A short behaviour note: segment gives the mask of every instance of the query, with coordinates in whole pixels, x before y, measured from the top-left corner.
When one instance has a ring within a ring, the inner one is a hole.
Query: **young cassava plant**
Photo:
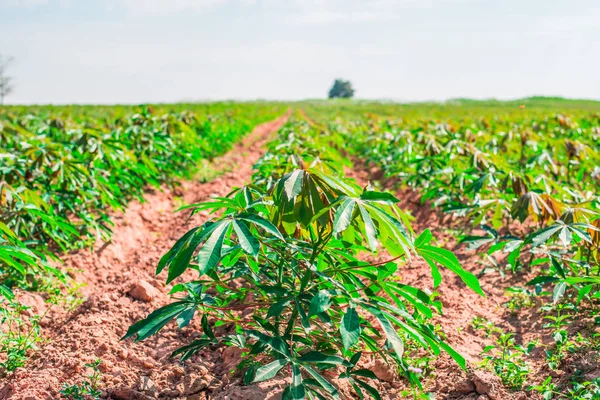
[[[476,277],[462,269],[452,252],[431,245],[432,236],[428,229],[416,238],[409,225],[407,216],[395,205],[399,200],[389,193],[360,188],[355,183],[336,176],[318,160],[308,167],[303,163],[292,167],[267,190],[256,185],[245,186],[226,197],[191,206],[195,211],[209,210],[218,216],[186,233],[160,261],[157,272],[168,271],[167,283],[173,282],[190,268],[198,272],[198,280],[174,285],[172,292],[178,299],[131,326],[125,336],[143,340],[156,333],[174,318],[181,329],[189,324],[195,314],[200,314],[203,336],[175,351],[173,355],[185,360],[204,347],[237,346],[243,350],[246,384],[268,380],[281,373],[289,374],[289,384],[283,392],[283,399],[324,398],[339,398],[338,389],[332,379],[347,380],[361,398],[366,394],[379,399],[378,391],[367,381],[376,377],[372,371],[360,367],[361,353],[368,352],[395,364],[401,372],[417,385],[419,381],[403,359],[404,344],[401,337],[409,337],[436,355],[444,349],[464,368],[464,359],[438,337],[427,321],[440,306],[433,296],[419,289],[400,283],[395,275],[400,265],[415,257],[423,257],[431,266],[436,287],[441,281],[438,265],[446,267],[458,274],[469,287],[483,295]],[[389,254],[389,260],[375,263],[363,261],[365,254],[376,252],[382,246]]]

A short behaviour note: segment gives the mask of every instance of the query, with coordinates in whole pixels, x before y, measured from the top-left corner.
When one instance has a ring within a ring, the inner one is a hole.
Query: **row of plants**
[[[483,295],[476,277],[463,269],[453,253],[433,244],[435,240],[429,230],[417,233],[411,228],[408,216],[395,205],[400,201],[388,192],[358,186],[355,181],[344,177],[342,165],[349,165],[340,152],[344,136],[326,135],[296,117],[280,131],[256,166],[252,181],[224,197],[183,207],[193,213],[208,210],[213,217],[183,235],[161,259],[156,272],[172,285],[173,302],[132,325],[123,339],[145,340],[173,321],[183,329],[196,317],[200,320],[201,334],[171,354],[185,362],[201,349],[233,346],[242,349],[242,360],[238,368],[246,385],[280,377],[286,381],[283,399],[318,399],[348,397],[353,390],[358,397],[381,398],[374,372],[367,367],[367,359],[377,357],[392,365],[418,388],[422,371],[407,354],[410,350],[435,354],[445,351],[464,369],[466,361],[441,338],[431,320],[442,308],[436,294],[401,283],[403,265],[415,259],[423,259],[431,266],[436,288],[441,282],[440,266],[452,270],[473,290]],[[374,253],[387,259],[377,262],[365,261]]]
[[[7,107],[0,109],[0,301],[4,314],[1,321],[0,343],[1,353],[6,355],[1,369],[8,371],[22,365],[26,351],[32,344],[27,340],[37,336],[10,329],[20,323],[16,319],[23,307],[16,302],[11,289],[18,287],[29,290],[47,292],[55,302],[61,293],[67,297],[73,285],[60,267],[60,257],[65,251],[92,246],[96,240],[109,240],[111,232],[111,213],[124,208],[131,199],[143,199],[144,190],[150,186],[175,185],[178,179],[193,176],[202,161],[211,159],[227,151],[257,124],[284,114],[285,106],[278,103],[238,104],[232,109],[230,104],[199,105],[186,110],[178,110],[179,106],[112,108],[84,107]],[[22,324],[24,330],[28,324],[33,332],[37,327],[37,320]]]
[[[379,168],[391,187],[410,187],[419,192],[423,201],[428,201],[439,211],[451,213],[458,217],[459,241],[482,252],[483,273],[490,269],[535,274],[535,278],[522,281],[522,287],[510,288],[528,298],[533,295],[550,301],[540,311],[544,318],[556,322],[547,324],[555,343],[547,351],[547,369],[556,370],[572,353],[598,347],[597,338],[591,336],[585,345],[574,344],[575,337],[566,330],[572,317],[595,318],[600,294],[600,220],[598,215],[600,176],[600,114],[598,106],[565,111],[562,103],[554,107],[512,107],[483,103],[477,108],[462,105],[424,106],[416,109],[393,105],[347,104],[334,108],[311,102],[304,106],[311,120],[315,121],[324,133],[344,136],[347,151],[367,166]],[[516,346],[510,333],[499,335],[501,346],[520,350],[504,352],[500,359],[485,357],[488,366],[493,366],[513,387],[522,385],[527,369],[504,369],[512,356],[525,357],[531,349]],[[542,386],[536,388],[548,398],[557,395],[557,387],[546,391]],[[570,315],[560,315],[563,309],[570,309]]]

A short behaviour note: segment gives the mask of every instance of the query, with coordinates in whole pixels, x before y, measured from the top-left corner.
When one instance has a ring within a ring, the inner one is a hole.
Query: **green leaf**
[[[553,294],[553,304],[557,304],[563,296],[565,292],[567,284],[566,282],[562,281],[557,284],[554,289]]]
[[[0,284],[0,296],[2,296],[6,298],[6,299],[10,301],[14,299],[14,295],[10,289],[10,288],[4,285]]]
[[[323,377],[313,369],[307,365],[302,365],[303,369],[305,369],[323,388],[335,399],[339,399],[338,390]]]
[[[0,231],[4,232],[8,238],[16,242],[16,243],[20,243],[20,242],[17,237],[14,233],[5,223],[1,222],[0,223]]]
[[[301,356],[297,361],[304,363],[313,363],[328,364],[335,365],[346,364],[346,361],[342,358],[338,356],[327,355],[317,351],[311,351]]]
[[[275,303],[270,306],[267,314],[267,318],[269,318],[277,316],[281,314],[286,307],[290,304],[291,300],[289,299],[283,299]]]
[[[378,379],[376,375],[373,371],[366,369],[359,369],[357,370],[353,370],[352,369],[351,374],[354,375],[365,377],[376,380]]]
[[[192,232],[193,230],[184,236],[186,239],[182,241],[181,240],[176,243],[167,255],[162,257],[156,272],[160,273],[166,264],[169,264],[167,283],[169,283],[173,280],[178,277],[189,267],[190,261],[199,244],[207,236],[208,232],[200,231]],[[188,236],[189,233],[193,233],[192,234]]]
[[[373,399],[377,400],[381,400],[381,397],[378,391],[373,387],[369,385],[365,382],[361,380],[357,379],[354,379],[354,383],[355,382],[359,385],[366,391],[370,394]]]
[[[189,344],[178,349],[171,354],[169,358],[175,358],[176,356],[180,356],[180,361],[182,362],[188,359],[200,350],[208,346],[212,345],[217,344],[216,341],[208,339],[199,339],[193,341]]]
[[[552,276],[539,276],[535,278],[526,283],[526,285],[535,285],[553,282],[555,282],[559,280],[559,278]]]
[[[524,244],[532,243],[532,247],[537,247],[546,243],[551,237],[562,229],[562,226],[558,224],[554,224],[550,226],[542,229],[533,233],[525,240]]]
[[[433,280],[433,285],[434,289],[438,287],[442,282],[442,276],[440,271],[436,264],[432,260],[426,259],[425,259],[429,266],[430,266]]]
[[[367,210],[361,205],[359,205],[359,209],[361,214],[361,216],[365,225],[365,230],[368,243],[371,251],[376,251],[378,246],[377,235],[377,231],[372,219]]]
[[[262,218],[258,216],[250,214],[244,214],[243,216],[239,215],[238,219],[244,220],[262,228],[267,232],[273,235],[282,240],[284,240],[284,238],[274,225],[269,221]]]
[[[248,228],[242,221],[233,220],[233,226],[241,246],[244,251],[249,254],[256,256],[260,248],[260,244],[258,240],[254,237]]]
[[[200,275],[204,275],[208,271],[218,264],[221,258],[221,253],[225,234],[230,225],[230,221],[220,221],[218,227],[216,227],[211,235],[202,247],[198,255],[198,266]]]
[[[167,323],[192,306],[189,302],[182,301],[178,301],[156,310],[149,315],[144,319],[139,321],[130,327],[125,335],[120,339],[123,340],[137,334],[136,342],[143,340],[157,332],[164,327]]]
[[[469,272],[463,269],[455,255],[451,252],[445,249],[427,245],[424,245],[417,249],[417,253],[423,257],[427,261],[435,262],[456,273],[466,285],[480,295],[485,297],[485,295],[476,276]]]
[[[246,334],[256,339],[260,342],[271,347],[275,351],[283,355],[288,358],[290,357],[289,349],[285,342],[280,338],[267,335],[255,330],[245,330]]]
[[[463,370],[466,370],[466,360],[462,356],[446,343],[445,342],[440,340],[436,343],[443,349],[460,365]]]
[[[266,380],[271,379],[276,376],[276,375],[284,366],[288,364],[289,361],[285,359],[279,359],[257,369],[253,381],[254,383],[261,382]]]
[[[331,305],[331,298],[329,293],[325,290],[321,290],[313,297],[310,303],[309,308],[308,315],[309,317],[315,315],[319,314],[326,311]]]
[[[288,200],[291,200],[297,196],[301,192],[304,172],[303,170],[295,170],[285,178],[284,183],[284,190],[286,194]]]
[[[201,321],[202,329],[205,335],[210,338],[213,339],[215,338],[213,331],[208,322],[208,318],[206,314],[204,316],[203,314]]]
[[[417,237],[414,244],[416,248],[420,248],[421,246],[426,245],[433,239],[433,236],[429,228],[427,228]]]
[[[176,322],[181,330],[183,328],[185,327],[190,323],[194,316],[196,310],[194,306],[185,310],[176,318]]]
[[[243,379],[243,384],[247,386],[251,384],[254,379],[255,374],[257,369],[257,364],[253,364],[248,367],[248,368],[244,374]]]
[[[404,349],[404,345],[402,340],[399,336],[396,331],[391,324],[384,314],[377,308],[373,306],[363,303],[363,307],[373,315],[379,322],[385,334],[388,341],[391,345],[394,351],[401,360],[403,355]]]
[[[356,202],[352,199],[345,199],[340,205],[337,209],[335,213],[334,223],[334,234],[336,233],[343,232],[349,226],[352,221],[352,218]]]
[[[586,296],[590,293],[594,286],[595,285],[591,284],[583,287],[578,291],[577,304],[579,304],[583,299]]]
[[[359,316],[354,307],[349,307],[343,317],[340,326],[340,331],[343,344],[346,351],[358,342],[361,330]]]
[[[292,382],[284,391],[282,395],[282,400],[301,400],[305,399],[306,393],[305,386],[304,386],[300,369],[296,364],[292,364]]]
[[[392,205],[400,202],[400,200],[390,193],[388,192],[366,191],[361,194],[360,199],[364,200]]]

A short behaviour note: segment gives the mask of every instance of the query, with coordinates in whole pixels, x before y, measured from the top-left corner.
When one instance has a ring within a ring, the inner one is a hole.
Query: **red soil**
[[[16,371],[0,384],[0,399],[23,400],[52,400],[60,398],[59,391],[65,384],[81,383],[89,372],[83,365],[101,357],[102,384],[106,397],[113,399],[150,399],[155,398],[204,399],[207,392],[216,392],[229,382],[227,372],[235,365],[236,355],[226,351],[222,354],[208,352],[199,355],[191,362],[182,364],[168,358],[171,352],[191,338],[199,329],[199,320],[180,332],[171,324],[159,334],[141,343],[135,343],[131,340],[119,341],[130,325],[157,308],[169,303],[168,288],[164,284],[164,277],[155,278],[154,273],[159,259],[181,235],[207,218],[208,213],[200,213],[189,219],[189,212],[174,212],[180,205],[196,203],[215,195],[224,196],[234,187],[242,186],[251,179],[253,165],[263,153],[263,146],[288,118],[289,113],[279,119],[259,126],[229,153],[214,163],[215,168],[232,170],[208,183],[183,182],[181,187],[147,192],[145,203],[132,202],[125,213],[114,216],[114,234],[110,243],[98,243],[94,251],[84,250],[67,255],[64,259],[66,268],[76,271],[76,280],[87,284],[82,290],[86,298],[83,305],[70,315],[58,307],[51,309],[43,323],[43,335],[49,340],[34,356],[27,366]],[[46,306],[41,295],[26,293],[17,293],[21,301],[32,306],[33,313],[42,314]]]
[[[170,302],[163,276],[155,278],[154,272],[159,259],[181,235],[207,218],[207,212],[188,218],[189,212],[172,213],[182,204],[196,203],[214,195],[225,195],[232,188],[250,181],[253,165],[263,153],[262,147],[286,119],[287,115],[277,120],[257,127],[248,138],[214,165],[233,170],[208,183],[184,182],[179,189],[148,192],[145,203],[132,203],[125,213],[115,216],[114,235],[110,243],[98,245],[94,252],[82,251],[65,256],[66,267],[77,271],[76,280],[88,284],[82,289],[87,301],[72,314],[58,308],[50,310],[42,332],[49,340],[34,356],[26,368],[19,369],[0,384],[0,399],[23,400],[51,400],[60,398],[59,391],[63,385],[81,382],[87,374],[85,363],[101,358],[103,398],[125,400],[174,399],[278,399],[286,382],[284,378],[246,387],[241,385],[240,380],[229,372],[239,359],[239,351],[232,349],[221,351],[204,350],[184,363],[168,359],[169,354],[183,343],[189,342],[201,331],[198,317],[181,332],[171,323],[158,334],[140,343],[131,340],[119,341],[130,325],[157,308]],[[480,280],[487,297],[483,298],[471,291],[450,271],[442,271],[444,281],[438,291],[444,307],[436,322],[441,324],[450,344],[469,361],[469,372],[464,372],[445,354],[434,362],[435,374],[424,378],[425,389],[434,392],[437,399],[538,399],[532,392],[506,392],[495,375],[476,369],[483,348],[492,342],[469,326],[475,316],[482,316],[507,331],[516,332],[518,341],[524,343],[539,337],[544,344],[552,341],[541,325],[541,317],[537,312],[539,305],[511,314],[501,305],[508,300],[503,289],[526,281],[526,277],[502,276],[496,272],[483,275]],[[481,272],[480,257],[457,243],[455,237],[444,227],[458,224],[433,212],[429,206],[420,204],[418,196],[409,190],[397,193],[402,202],[399,206],[416,217],[413,226],[418,233],[429,227],[440,244],[456,253],[464,268],[476,273]],[[384,364],[373,359],[365,361],[374,368],[381,381],[375,382],[385,399],[401,398],[400,392],[407,389],[406,384]],[[432,287],[430,268],[426,263],[415,260],[400,271],[404,283],[427,289]],[[534,355],[533,381],[538,382],[549,373],[544,369],[543,350]],[[19,298],[33,306],[33,312],[42,313],[46,305],[40,295],[20,293]],[[347,173],[363,182],[374,176],[364,169]],[[340,383],[341,398],[352,398],[350,389]]]

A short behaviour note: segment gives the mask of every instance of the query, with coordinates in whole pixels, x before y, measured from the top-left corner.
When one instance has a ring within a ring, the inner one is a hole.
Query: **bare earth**
[[[145,203],[133,202],[125,213],[115,216],[112,241],[106,245],[99,243],[94,253],[87,250],[69,254],[65,259],[65,267],[77,271],[76,280],[88,284],[82,289],[86,299],[85,303],[73,313],[68,315],[58,307],[52,309],[44,321],[43,333],[49,341],[37,352],[27,367],[17,371],[0,384],[0,399],[23,400],[52,400],[60,398],[59,391],[65,383],[72,384],[81,382],[88,373],[83,364],[102,358],[103,387],[110,399],[149,399],[156,398],[200,399],[206,397],[206,392],[215,392],[228,382],[226,374],[236,360],[227,354],[201,354],[191,362],[181,365],[167,356],[183,343],[187,343],[200,326],[193,324],[182,332],[169,325],[159,334],[141,343],[135,343],[131,340],[119,341],[130,325],[155,309],[169,303],[168,289],[164,284],[164,277],[155,278],[154,273],[159,259],[181,235],[207,218],[208,214],[200,214],[188,220],[189,212],[173,212],[183,204],[197,203],[215,195],[224,196],[232,189],[250,181],[253,165],[264,152],[263,147],[287,119],[289,113],[279,119],[259,126],[241,143],[214,164],[219,169],[232,170],[208,183],[183,182],[181,187],[171,190],[148,192]],[[34,294],[22,293],[18,296],[37,313],[43,313],[46,306],[42,298]]]
[[[189,212],[172,212],[181,205],[199,202],[211,196],[227,194],[231,188],[241,186],[250,180],[253,165],[264,152],[263,146],[287,119],[289,113],[277,120],[258,126],[249,137],[213,165],[230,171],[208,183],[184,182],[180,188],[149,192],[144,203],[133,202],[124,214],[115,215],[114,235],[110,243],[98,245],[95,251],[79,251],[65,257],[66,267],[75,271],[77,282],[84,282],[85,303],[70,315],[58,307],[50,310],[42,332],[48,339],[26,367],[17,371],[0,384],[0,399],[23,400],[52,400],[60,398],[59,391],[65,383],[80,383],[89,372],[83,365],[100,357],[104,398],[117,400],[186,399],[279,399],[286,381],[281,379],[246,387],[241,385],[239,378],[228,373],[240,359],[237,349],[221,351],[204,350],[184,363],[168,359],[171,352],[194,338],[201,330],[197,319],[181,332],[171,323],[159,333],[143,342],[119,341],[130,325],[157,308],[170,302],[163,275],[155,279],[154,272],[159,259],[183,233],[204,221],[209,215],[201,213],[189,219]],[[504,288],[526,281],[526,277],[502,276],[496,273],[483,275],[481,282],[487,297],[483,298],[472,292],[452,273],[443,270],[444,280],[439,290],[445,311],[436,321],[443,326],[450,344],[474,366],[480,361],[480,352],[491,341],[469,327],[474,316],[484,316],[505,330],[516,332],[519,343],[540,337],[544,344],[552,340],[541,327],[541,319],[535,308],[522,310],[518,315],[511,315],[502,304],[506,302]],[[493,374],[469,368],[469,372],[463,371],[445,354],[435,361],[436,375],[424,378],[425,389],[435,392],[437,399],[538,399],[532,392],[506,392]],[[447,217],[434,214],[429,206],[420,204],[414,192],[403,191],[396,194],[402,201],[401,208],[410,211],[415,218],[414,227],[417,233],[429,227],[440,243],[456,253],[464,267],[475,273],[481,271],[480,258],[457,244],[453,236],[444,228]],[[372,383],[382,391],[383,398],[396,400],[407,387],[386,365],[367,359],[382,381]],[[430,268],[425,262],[415,261],[400,271],[404,282],[422,288],[432,288]],[[19,297],[37,313],[42,313],[46,306],[40,295],[20,293]],[[539,349],[533,370],[534,381],[549,373],[543,369],[543,351]],[[372,175],[365,169],[346,172],[365,183]],[[352,398],[349,390],[340,382],[341,398]]]

